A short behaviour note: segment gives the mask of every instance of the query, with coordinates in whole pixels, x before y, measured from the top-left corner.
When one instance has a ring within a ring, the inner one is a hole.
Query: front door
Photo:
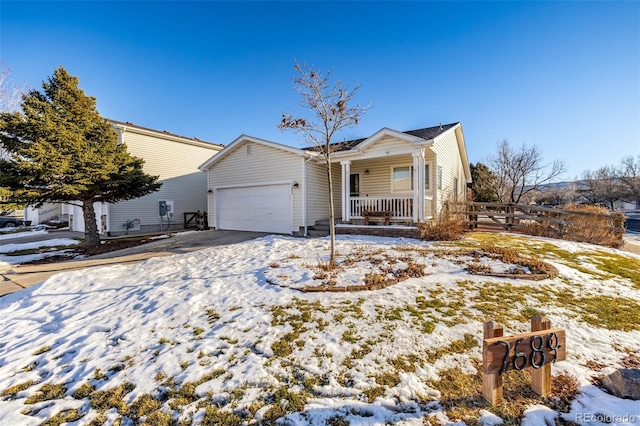
[[[350,196],[353,197],[359,197],[360,195],[360,188],[359,181],[360,176],[359,172],[354,174],[350,174]]]

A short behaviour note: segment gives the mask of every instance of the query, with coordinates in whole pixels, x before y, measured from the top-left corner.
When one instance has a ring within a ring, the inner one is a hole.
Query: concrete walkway
[[[0,271],[0,297],[34,285],[47,279],[56,273],[83,269],[96,266],[133,263],[151,258],[191,252],[210,247],[239,243],[267,235],[267,233],[210,230],[186,233],[181,235],[177,234],[169,238],[159,239],[149,243],[125,249],[93,256],[86,259],[39,265],[24,265],[12,266],[8,269]],[[52,238],[57,238],[62,236],[56,235]]]
[[[635,254],[640,255],[640,241],[625,239],[625,242],[622,248],[622,250],[630,252]]]

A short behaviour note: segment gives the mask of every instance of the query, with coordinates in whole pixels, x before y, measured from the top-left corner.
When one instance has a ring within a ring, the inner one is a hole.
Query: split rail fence
[[[602,214],[528,205],[479,202],[458,203],[464,207],[463,213],[466,219],[465,224],[471,229],[490,229],[520,232],[526,232],[534,226],[542,226],[550,233],[558,237],[565,236],[567,226],[572,225],[572,218],[583,217],[587,220],[592,217],[594,223],[602,223],[603,219],[613,233],[624,233],[624,220],[621,221],[619,216],[611,214]]]

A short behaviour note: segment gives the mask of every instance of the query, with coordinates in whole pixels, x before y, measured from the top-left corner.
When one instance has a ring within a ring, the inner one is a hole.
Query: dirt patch
[[[111,252],[137,246],[153,241],[149,236],[141,236],[139,237],[130,237],[119,239],[103,240],[101,245],[93,247],[79,247],[68,250],[61,254],[47,257],[29,262],[22,263],[22,265],[35,265],[55,263],[71,260],[80,257],[88,257]]]

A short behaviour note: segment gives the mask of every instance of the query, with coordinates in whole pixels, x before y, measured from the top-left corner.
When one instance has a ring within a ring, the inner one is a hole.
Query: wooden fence
[[[471,229],[479,228],[526,232],[535,226],[544,227],[549,233],[561,237],[565,235],[565,228],[569,225],[573,225],[577,216],[587,220],[591,219],[601,227],[603,221],[607,223],[610,231],[616,234],[624,232],[624,218],[616,214],[602,214],[529,205],[474,202],[458,203],[464,207],[463,212],[466,219],[465,223]]]

